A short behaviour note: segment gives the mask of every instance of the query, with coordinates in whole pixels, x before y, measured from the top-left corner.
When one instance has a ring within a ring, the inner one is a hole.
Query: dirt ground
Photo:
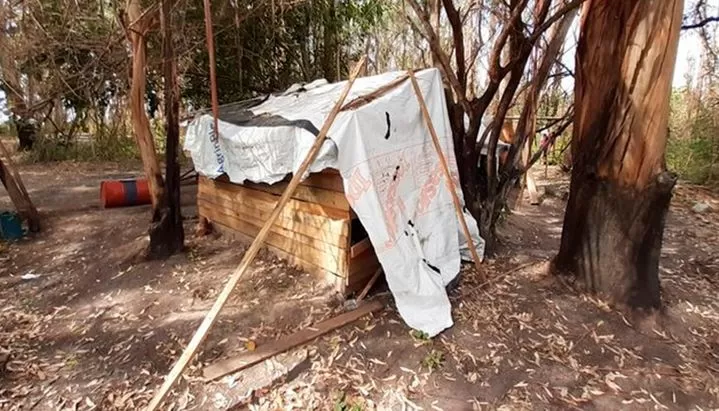
[[[640,325],[592,297],[579,295],[546,275],[547,263],[558,248],[567,180],[555,172],[546,180],[541,169],[536,172],[544,198],[539,207],[522,202],[502,225],[502,250],[481,268],[493,280],[483,288],[472,269],[465,269],[459,286],[451,292],[456,325],[431,341],[408,330],[392,305],[305,346],[309,354],[304,366],[281,383],[255,393],[245,407],[255,410],[294,409],[379,410],[577,409],[600,410],[633,409],[719,410],[719,196],[699,187],[679,186],[667,222],[661,272],[666,313]],[[100,180],[138,175],[135,166],[65,164],[22,166],[22,175],[43,217],[43,232],[16,243],[0,243],[0,361],[0,409],[45,410],[135,410],[146,404],[189,339],[247,246],[215,235],[195,238],[194,186],[183,186],[188,252],[165,261],[145,261],[140,257],[150,216],[148,206],[103,210],[99,203]],[[263,252],[246,281],[241,282],[190,370],[175,388],[166,405],[173,409],[224,409],[233,403],[226,396],[237,381],[226,378],[208,385],[197,378],[200,365],[258,346],[342,312],[341,299],[306,275]],[[695,214],[691,209],[698,200],[712,205],[713,210]],[[8,198],[0,191],[0,210],[11,208]]]

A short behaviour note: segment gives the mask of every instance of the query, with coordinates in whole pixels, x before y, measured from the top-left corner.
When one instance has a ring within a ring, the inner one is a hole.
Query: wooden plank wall
[[[351,258],[350,233],[351,221],[353,214],[343,192],[342,180],[336,170],[313,174],[301,184],[273,226],[266,242],[269,249],[281,257],[318,276],[320,280],[334,284],[337,290],[345,294],[362,289],[379,265],[372,247],[365,247]],[[200,177],[198,187],[198,210],[200,215],[205,217],[224,231],[234,231],[247,238],[254,238],[272,211],[287,183],[281,182],[273,185],[250,183],[242,185]]]

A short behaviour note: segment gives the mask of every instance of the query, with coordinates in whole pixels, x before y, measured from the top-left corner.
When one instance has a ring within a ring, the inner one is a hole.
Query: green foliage
[[[360,411],[364,410],[363,403],[359,400],[348,397],[345,392],[338,392],[334,394],[334,403],[332,407],[333,411]]]
[[[89,144],[72,141],[78,130],[102,129],[108,117],[128,119],[127,98],[131,62],[126,35],[128,24],[124,0],[37,0],[2,6],[8,29],[1,33],[7,58],[0,62],[0,81],[6,78],[30,82],[27,93],[7,102],[13,117],[37,122],[40,135],[36,153],[30,155],[32,161],[75,159],[96,159],[134,157],[125,146],[126,140],[97,137]],[[387,2],[380,0],[316,0],[310,1],[278,0],[263,2],[252,0],[212,0],[218,90],[221,103],[233,102],[253,96],[282,90],[297,82],[305,82],[324,77],[330,81],[345,77],[350,64],[364,53],[366,35],[381,23],[387,11]],[[183,105],[190,109],[210,106],[209,75],[203,2],[179,2],[173,9],[172,21]],[[161,111],[163,95],[161,37],[157,24],[147,35],[147,75],[146,108],[151,120]],[[162,124],[158,121],[153,130],[154,136],[163,136]],[[164,150],[164,137],[157,140],[159,153]],[[143,1],[144,8],[153,3]]]
[[[7,121],[0,123],[0,137],[3,136],[10,136],[15,134],[14,126],[13,126],[12,122],[8,121]]]
[[[322,77],[332,82],[346,76],[349,64],[364,52],[364,40],[368,32],[382,21],[386,13],[387,2],[380,0],[318,0],[285,5],[279,0],[273,9],[269,4],[257,6],[254,0],[238,0],[237,8],[225,0],[214,0],[213,5],[213,20],[216,46],[217,84],[220,103],[234,102],[258,95],[282,90],[297,82],[308,82]],[[197,45],[191,52],[184,80],[183,96],[193,107],[208,107],[210,94],[208,90],[208,55],[204,42],[203,15],[202,2],[190,2],[186,11],[186,20],[194,23],[184,31],[183,42]]]
[[[422,366],[427,368],[431,372],[440,368],[444,361],[444,353],[440,351],[436,350],[431,350],[425,357],[422,361]]]
[[[700,96],[690,89],[683,89],[673,93],[671,100],[670,127],[666,156],[668,167],[679,174],[681,178],[696,184],[713,184],[719,181],[719,98],[711,95]]]
[[[431,339],[428,334],[420,330],[411,329],[409,333],[412,338],[417,342],[423,343],[422,344],[431,342]]]
[[[39,0],[25,5],[24,13],[32,18],[24,18],[21,35],[15,36],[17,51],[17,65],[21,72],[35,80],[37,91],[41,96],[59,99],[64,108],[72,110],[79,117],[84,116],[86,110],[94,108],[102,110],[110,104],[111,100],[127,88],[127,70],[129,63],[127,53],[115,15],[115,9],[119,3],[115,0]]]
[[[32,149],[26,154],[25,161],[31,163],[39,163],[65,161],[128,161],[140,159],[135,140],[127,137],[110,137],[98,135],[91,141],[67,141],[60,139],[48,137],[39,137]]]

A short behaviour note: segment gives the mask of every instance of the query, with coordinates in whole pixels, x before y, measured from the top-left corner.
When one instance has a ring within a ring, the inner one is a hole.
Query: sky
[[[680,40],[673,81],[673,87],[681,87],[686,84],[686,74],[695,75],[696,69],[700,63],[701,41],[697,32],[693,30],[683,32]],[[694,61],[692,69],[690,60]]]

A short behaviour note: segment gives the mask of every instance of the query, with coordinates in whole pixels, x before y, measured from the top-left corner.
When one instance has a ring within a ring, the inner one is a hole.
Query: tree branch
[[[530,42],[534,42],[548,29],[557,21],[563,17],[564,15],[578,7],[587,0],[573,0],[544,21],[545,22],[534,30],[529,38]]]
[[[462,84],[456,74],[452,69],[451,64],[447,55],[442,49],[438,36],[431,25],[429,17],[423,8],[418,4],[417,0],[406,0],[417,16],[422,28],[419,32],[423,34],[425,38],[429,43],[431,51],[438,58],[440,65],[440,69],[445,77],[448,81],[459,103],[466,112],[470,112],[470,105],[468,101]],[[409,19],[410,23],[415,26],[411,19]]]
[[[462,19],[458,11],[455,7],[452,0],[442,0],[443,5],[452,29],[455,53],[455,58],[457,69],[457,75],[461,88],[466,91],[467,82],[467,78],[464,43],[463,30],[463,24]]]
[[[681,30],[687,30],[701,28],[711,23],[715,22],[719,22],[719,16],[711,16],[713,17],[708,17],[695,23],[688,24],[684,25],[682,25]]]
[[[565,119],[561,125],[544,141],[539,150],[535,153],[533,155],[526,165],[520,168],[517,168],[517,176],[520,176],[525,173],[538,161],[541,156],[547,152],[549,148],[553,145],[558,137],[563,134],[566,129],[573,123],[573,107],[565,113]]]

